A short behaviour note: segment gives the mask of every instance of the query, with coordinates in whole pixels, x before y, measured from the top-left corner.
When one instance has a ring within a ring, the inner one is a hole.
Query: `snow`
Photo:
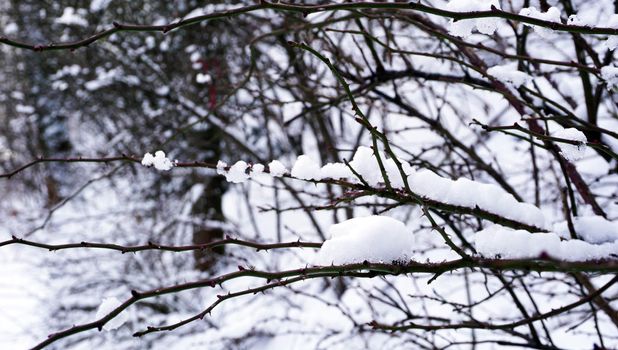
[[[560,11],[558,8],[551,6],[547,12],[541,12],[534,7],[522,8],[519,13],[519,15],[538,19],[551,22],[561,23]],[[543,27],[523,23],[527,26],[533,27],[536,33],[540,36],[544,38],[548,38],[553,34],[553,30]]]
[[[376,186],[379,182],[383,180],[382,175],[377,164],[377,160],[374,155],[373,151],[370,147],[360,146],[357,150],[351,162],[349,163],[352,169],[357,173],[371,186]]]
[[[603,48],[614,51],[618,45],[618,36],[614,35],[610,35],[607,40],[602,44]],[[604,26],[604,27],[613,28],[618,28],[618,15],[616,14],[612,14],[608,21]]]
[[[463,178],[454,181],[440,176],[428,170],[422,170],[409,176],[408,181],[411,190],[422,197],[447,204],[471,208],[477,207],[488,212],[499,216],[542,229],[546,229],[546,220],[541,210],[532,204],[518,202],[512,195],[495,185],[482,183]]]
[[[241,183],[246,181],[251,176],[246,172],[248,165],[246,162],[241,160],[242,161],[238,161],[233,165],[230,168],[225,174],[226,180],[233,183]]]
[[[106,9],[109,4],[112,1],[110,0],[92,0],[89,8],[91,12],[95,12],[100,11]]]
[[[482,34],[492,35],[497,29],[500,19],[496,18],[478,18],[478,19],[450,20],[449,32],[455,36],[464,37],[470,36],[472,32],[475,28]],[[487,0],[452,0],[446,5],[446,10],[454,12],[463,12],[486,11],[491,10],[491,6],[493,6],[500,10],[500,6],[497,0],[485,1]]]
[[[33,106],[27,105],[17,104],[15,107],[16,112],[21,113],[27,114],[31,114],[35,112],[35,110]]]
[[[347,165],[343,163],[329,163],[325,165],[320,169],[320,178],[341,179],[353,179],[354,175]]]
[[[228,164],[227,163],[220,160],[219,160],[216,166],[216,170],[217,174],[221,175],[225,175],[226,171],[226,169],[228,166]]]
[[[574,217],[572,218],[574,230],[579,238],[589,243],[598,244],[618,241],[618,223],[610,221],[600,216],[584,216],[582,217]],[[565,221],[555,223],[552,230],[563,238],[567,239],[571,237],[567,222]]]
[[[320,170],[320,166],[312,159],[306,155],[300,155],[297,159],[292,169],[291,174],[295,178],[306,180],[321,180]]]
[[[513,63],[511,64],[494,66],[488,69],[487,73],[502,82],[515,88],[518,88],[522,85],[524,85],[533,79],[527,74],[523,72],[517,70],[517,63]]]
[[[284,165],[279,161],[277,160],[272,160],[268,165],[270,175],[274,177],[280,177],[288,173],[288,171]]]
[[[567,20],[567,24],[570,25],[579,26],[583,26],[587,24],[576,15],[570,15]]]
[[[350,219],[331,226],[328,231],[329,238],[324,242],[315,259],[315,264],[320,265],[359,263],[364,261],[377,262],[407,261],[411,255],[414,244],[412,232],[408,230],[403,222],[386,216],[370,216]]]
[[[211,76],[209,74],[199,73],[198,73],[196,77],[196,82],[199,84],[207,84],[211,82],[212,80]]]
[[[545,218],[541,210],[532,204],[519,202],[511,195],[498,186],[474,181],[464,178],[460,178],[454,181],[440,176],[428,170],[414,171],[409,163],[402,161],[402,167],[406,176],[411,191],[420,196],[438,202],[462,207],[473,208],[477,207],[487,212],[543,230],[547,229]],[[291,173],[292,177],[303,180],[346,179],[354,183],[360,183],[350,169],[343,163],[329,163],[321,167],[307,155],[302,155],[297,158]],[[372,148],[360,146],[349,164],[370,186],[375,187],[384,181]],[[217,166],[217,173],[226,175],[227,181],[239,183],[247,180],[251,175],[246,173],[247,163],[240,161],[234,165],[238,167],[232,175],[224,170],[227,164],[220,162]],[[383,163],[389,180],[394,188],[404,188],[404,182],[400,172],[394,160],[382,156]],[[279,176],[286,172],[281,162],[274,161],[269,164],[270,175]]]
[[[253,164],[251,167],[251,174],[252,176],[256,176],[260,174],[264,173],[264,169],[265,169],[264,165],[260,164]]]
[[[475,234],[473,238],[474,245],[478,253],[488,258],[499,256],[502,258],[515,259],[537,258],[545,254],[555,259],[566,261],[584,261],[618,257],[618,242],[598,244],[593,244],[580,240],[568,240],[562,241],[557,233],[532,233],[522,230],[515,230],[498,225],[494,225]]]
[[[84,27],[88,27],[88,22],[79,14],[80,10],[76,11],[72,6],[64,8],[62,16],[56,19],[55,22],[61,24],[68,25],[72,25]]]
[[[122,76],[122,69],[118,68],[111,69],[108,71],[98,66],[96,70],[97,75],[96,79],[89,81],[84,84],[85,88],[90,91],[94,91],[99,89],[103,87],[111,85],[118,77]]]
[[[558,144],[561,150],[560,154],[561,153],[566,160],[573,162],[581,159],[584,157],[587,147],[586,145],[587,139],[584,133],[574,128],[569,128],[565,129],[561,129],[553,133],[552,136],[558,138],[565,139],[578,142],[578,144],[576,145],[560,142]]]
[[[14,34],[18,32],[19,28],[17,24],[13,22],[11,22],[6,25],[3,30],[4,32],[4,34],[9,35]]]
[[[97,310],[95,318],[98,320],[106,316],[116,308],[123,303],[115,297],[105,298],[102,301],[102,302]],[[115,317],[107,322],[103,327],[104,330],[109,331],[114,330],[118,328],[124,324],[127,320],[128,316],[126,312],[122,312]]]
[[[601,75],[602,79],[606,81],[608,84],[608,88],[618,85],[618,68],[613,65],[608,65],[610,66],[605,66],[601,68]]]
[[[404,188],[405,186],[401,173],[394,160],[390,158],[387,159],[384,155],[382,158],[387,175],[392,186],[396,188]],[[415,172],[414,171],[409,163],[405,162],[401,162],[402,168],[406,177]],[[375,160],[376,164],[377,167],[377,160]]]
[[[154,166],[158,170],[168,171],[173,168],[174,164],[171,160],[166,157],[165,152],[160,150],[156,151],[153,157],[152,154],[148,153],[145,154],[141,162],[141,164],[147,167]]]
[[[250,164],[242,160],[238,161],[230,167],[226,162],[219,160],[216,166],[216,170],[217,174],[225,176],[228,182],[237,183],[242,183],[252,178],[265,174],[265,166],[261,164]],[[287,170],[280,161],[275,160],[268,164],[269,169],[268,173],[274,177],[280,177],[287,173]]]
[[[170,88],[169,87],[164,85],[164,86],[157,87],[155,90],[155,93],[160,96],[164,96],[168,94],[170,92]]]

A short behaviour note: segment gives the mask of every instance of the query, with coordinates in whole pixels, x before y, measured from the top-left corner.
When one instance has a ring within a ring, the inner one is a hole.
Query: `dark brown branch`
[[[162,295],[180,292],[185,290],[214,287],[227,281],[243,277],[261,278],[268,281],[279,280],[286,278],[294,278],[294,282],[310,278],[347,276],[369,278],[378,276],[397,275],[411,273],[423,273],[440,274],[465,268],[487,268],[497,270],[518,270],[544,272],[548,271],[559,272],[575,272],[580,271],[610,273],[618,273],[618,261],[610,260],[579,262],[568,262],[545,259],[509,260],[485,259],[474,258],[476,259],[462,259],[438,263],[425,263],[411,262],[403,264],[399,263],[371,263],[367,262],[337,266],[321,266],[304,268],[275,272],[261,271],[246,269],[212,278],[144,291],[132,291],[132,296],[108,314],[100,319],[93,322],[77,325],[62,331],[49,335],[47,339],[32,348],[32,350],[42,349],[60,340],[76,334],[95,329],[101,330],[105,324],[130,306],[142,300]]]
[[[33,44],[0,36],[0,44],[36,51],[65,50],[72,50],[92,44],[115,33],[126,32],[160,32],[164,34],[173,30],[197,24],[205,21],[233,17],[262,10],[269,10],[298,13],[304,15],[322,12],[347,10],[351,11],[358,10],[381,10],[386,11],[411,10],[457,20],[485,18],[500,18],[538,26],[558,31],[583,34],[618,35],[618,29],[614,28],[579,26],[569,25],[523,16],[494,8],[489,11],[459,12],[453,12],[413,2],[407,3],[349,2],[320,5],[314,5],[279,3],[272,3],[262,0],[259,4],[247,6],[185,19],[164,25],[150,25],[126,24],[115,22],[110,27],[91,36],[77,41],[60,43]]]
[[[109,243],[89,242],[85,242],[61,244],[47,244],[29,240],[23,239],[13,236],[12,239],[0,242],[0,247],[11,245],[23,245],[54,251],[70,249],[86,248],[103,249],[117,251],[124,253],[154,250],[174,252],[180,252],[211,249],[217,247],[227,245],[235,245],[264,250],[287,248],[320,248],[323,244],[319,242],[303,242],[299,241],[276,243],[260,243],[232,238],[227,238],[206,244],[177,246],[171,245],[160,244],[152,242],[142,245],[125,246]]]

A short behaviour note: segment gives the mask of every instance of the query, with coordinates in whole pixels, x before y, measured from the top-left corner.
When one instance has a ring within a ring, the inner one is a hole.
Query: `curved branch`
[[[125,32],[160,32],[164,34],[173,30],[197,24],[205,21],[233,17],[263,10],[269,10],[298,13],[304,15],[323,12],[329,12],[345,10],[381,10],[386,11],[409,10],[435,15],[456,20],[486,18],[499,18],[516,21],[564,32],[585,34],[618,35],[618,29],[614,28],[570,25],[538,19],[500,10],[493,7],[488,11],[456,12],[449,11],[413,2],[407,3],[352,2],[339,3],[320,5],[291,4],[287,3],[273,3],[261,0],[259,4],[231,9],[185,19],[163,25],[150,25],[128,24],[113,22],[112,26],[91,36],[77,41],[45,44],[33,44],[0,36],[0,44],[36,51],[71,50],[87,46],[97,41],[116,33]]]
[[[265,250],[287,248],[320,248],[323,244],[319,242],[305,242],[299,241],[276,243],[260,243],[232,238],[228,237],[224,239],[205,244],[176,246],[160,244],[152,242],[142,245],[125,246],[110,243],[90,242],[86,242],[59,244],[47,244],[19,238],[12,235],[12,239],[0,242],[0,247],[11,245],[22,245],[54,251],[70,249],[85,248],[103,249],[117,251],[124,253],[154,250],[173,252],[181,252],[211,249],[217,247],[227,245],[237,245],[257,249],[258,251]]]
[[[486,268],[498,270],[519,270],[543,272],[547,271],[560,272],[584,271],[591,272],[618,273],[618,260],[612,260],[577,262],[567,262],[548,259],[503,260],[478,258],[453,260],[439,263],[421,263],[412,261],[407,263],[372,263],[366,262],[335,266],[320,266],[273,272],[244,269],[216,277],[141,292],[133,290],[130,297],[120,305],[102,318],[92,322],[74,326],[59,332],[49,335],[47,339],[32,348],[32,350],[42,349],[60,340],[76,334],[95,329],[101,330],[105,324],[130,306],[141,300],[188,290],[209,287],[215,287],[227,281],[243,277],[249,277],[265,279],[270,286],[272,281],[288,278],[295,282],[310,278],[347,276],[369,278],[378,276],[397,275],[411,273],[421,273],[442,274],[446,272],[467,268]],[[286,281],[276,283],[273,287],[284,285]],[[240,291],[237,296],[248,294]]]

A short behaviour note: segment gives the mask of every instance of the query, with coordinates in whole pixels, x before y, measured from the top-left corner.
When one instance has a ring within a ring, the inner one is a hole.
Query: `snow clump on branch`
[[[547,12],[541,12],[534,7],[522,8],[519,13],[519,15],[533,18],[550,22],[561,23],[561,16],[560,11],[558,8],[551,6]],[[544,38],[549,38],[553,34],[553,30],[548,28],[532,25],[524,22],[524,25],[532,27],[538,35]]]
[[[583,158],[585,154],[587,146],[586,145],[587,139],[584,133],[574,128],[569,128],[565,129],[561,128],[552,134],[552,136],[558,138],[573,141],[578,143],[574,145],[567,143],[561,142],[559,143],[560,153],[564,158],[571,162],[579,160]]]
[[[517,63],[499,66],[495,66],[487,69],[487,73],[495,78],[500,81],[512,87],[517,88],[530,82],[532,79],[528,74],[517,70]]]
[[[540,209],[532,204],[519,202],[511,195],[498,186],[474,181],[463,178],[454,181],[426,170],[415,172],[410,164],[404,161],[400,164],[410,189],[414,194],[435,202],[472,209],[480,209],[488,213],[542,230],[547,230],[545,217]],[[343,163],[329,163],[321,168],[316,162],[306,155],[299,156],[293,167],[291,175],[295,179],[318,181],[326,179],[342,179],[355,184],[366,184],[374,189],[385,183],[384,175],[379,166],[376,155],[372,149],[368,147],[361,146],[357,150],[349,166]],[[405,188],[404,178],[395,160],[379,153],[386,174],[392,187],[400,189]],[[218,173],[226,176],[229,182],[233,179],[242,182],[250,177],[246,173],[246,163],[242,162],[243,166],[242,173],[237,176],[230,176],[225,170],[226,163],[223,168],[218,167]],[[271,174],[278,170],[271,162],[269,166]]]
[[[449,32],[454,35],[460,37],[466,37],[471,35],[473,29],[475,28],[482,34],[492,35],[496,30],[498,26],[499,20],[498,18],[480,18],[474,19],[450,20]],[[497,0],[485,1],[487,0],[452,0],[446,5],[446,10],[453,12],[465,12],[490,11],[494,7],[500,10],[500,6]]]
[[[573,217],[572,219],[574,231],[575,231],[578,238],[590,243],[597,244],[613,242],[618,240],[618,222],[609,221],[601,216],[583,216],[581,217]],[[553,231],[560,235],[561,237],[566,239],[571,237],[567,222],[563,221],[553,224]]]
[[[473,239],[476,251],[485,257],[492,258],[498,256],[502,258],[513,259],[532,259],[545,256],[564,261],[585,261],[618,257],[618,241],[600,244],[593,244],[577,239],[561,240],[559,235],[555,233],[533,233],[522,230],[515,230],[498,225],[494,225],[486,229],[476,233]]]
[[[287,169],[281,162],[277,160],[272,160],[268,165],[269,170],[269,174],[274,177],[280,177],[288,173]]]
[[[141,162],[141,164],[147,167],[154,166],[158,170],[168,171],[172,169],[174,165],[174,162],[167,158],[165,152],[160,150],[155,153],[154,157],[152,154],[148,153],[145,154]]]
[[[317,255],[315,261],[317,265],[360,263],[364,261],[390,263],[394,261],[407,261],[411,256],[414,245],[413,233],[408,231],[404,223],[391,217],[383,216],[369,216],[350,219],[331,226],[328,230],[329,239],[324,242]]]
[[[451,205],[469,208],[478,208],[492,214],[521,223],[541,229],[547,229],[546,222],[543,212],[537,207],[531,204],[519,202],[511,195],[496,185],[477,182],[464,178],[460,178],[454,181],[440,176],[428,170],[421,170],[408,178],[410,189],[418,195],[430,200]]]

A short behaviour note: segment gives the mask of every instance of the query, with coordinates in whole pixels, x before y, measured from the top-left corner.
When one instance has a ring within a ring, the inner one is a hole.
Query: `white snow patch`
[[[277,160],[272,160],[268,165],[270,175],[274,177],[280,177],[288,173],[288,171],[284,165],[279,161]]]
[[[246,171],[249,165],[244,161],[240,160],[230,167],[230,169],[225,173],[226,181],[234,183],[241,183],[245,181],[251,177]]]
[[[488,69],[487,73],[502,82],[515,88],[519,88],[521,85],[525,85],[533,79],[526,73],[517,70],[517,63],[512,64],[505,65],[499,66],[494,66]]]
[[[95,316],[97,320],[103,318],[111,312],[123,303],[115,297],[105,298],[102,301],[102,302],[98,308]],[[104,330],[109,331],[114,330],[120,327],[128,320],[128,316],[126,312],[122,312],[107,322],[103,327]]]
[[[602,47],[609,50],[615,50],[618,45],[618,36],[616,35],[610,35],[607,40],[603,42]],[[613,28],[618,28],[618,15],[616,14],[612,14],[609,19],[608,21],[604,26],[604,27]]]
[[[300,155],[297,159],[291,171],[291,175],[296,178],[306,180],[321,180],[320,171],[320,166],[312,159],[306,155]]]
[[[18,32],[19,28],[17,24],[13,22],[11,22],[6,25],[3,30],[4,32],[4,34],[9,35],[14,34]]]
[[[35,109],[33,106],[27,105],[17,104],[15,107],[16,112],[21,113],[27,114],[31,114],[34,113]]]
[[[618,241],[618,222],[609,221],[601,216],[585,216],[581,217],[573,217],[573,226],[578,237],[589,243],[598,244]],[[565,221],[555,223],[552,230],[565,239],[567,239],[571,237],[567,222]]]
[[[89,8],[91,12],[95,12],[100,11],[106,9],[109,4],[112,1],[110,0],[92,0],[90,4]]]
[[[330,226],[328,232],[331,237],[324,242],[315,259],[316,265],[321,265],[357,263],[365,261],[378,262],[407,261],[411,255],[414,244],[412,232],[408,231],[404,223],[398,220],[384,216],[370,216],[366,217],[355,218]]]
[[[370,147],[361,146],[357,150],[351,162],[349,163],[352,168],[359,175],[371,186],[375,186],[382,180],[382,175],[377,164],[377,160],[374,155],[373,151]]]
[[[473,240],[476,250],[485,257],[492,258],[498,255],[502,258],[517,259],[537,258],[545,254],[555,259],[567,261],[583,261],[618,257],[618,242],[599,244],[593,244],[579,240],[571,240],[561,241],[560,236],[555,233],[532,233],[522,230],[515,230],[498,225],[494,225],[475,234]]]
[[[519,15],[538,19],[551,22],[561,23],[561,16],[560,11],[558,8],[551,6],[547,12],[541,12],[534,7],[522,8],[519,13]],[[523,24],[527,26],[533,27],[536,33],[543,38],[550,38],[554,30],[547,28],[533,25],[525,23]]]
[[[152,154],[148,153],[145,154],[141,162],[141,164],[147,167],[154,166],[158,170],[168,171],[173,168],[174,164],[168,157],[167,159],[165,152],[160,150],[156,151],[154,157]]]
[[[225,175],[226,171],[226,169],[228,166],[228,164],[227,163],[220,160],[219,160],[216,166],[216,170],[217,174],[221,175]]]
[[[449,32],[454,35],[460,37],[466,37],[471,35],[471,34],[475,27],[480,33],[491,35],[495,32],[498,26],[500,19],[496,18],[478,18],[478,19],[450,20]],[[463,12],[486,11],[490,11],[492,5],[500,10],[500,6],[497,0],[485,1],[487,0],[451,0],[446,6],[446,10],[453,12]]]
[[[572,16],[571,14],[567,20],[567,25],[582,26],[586,25],[586,23],[576,15],[574,13]]]
[[[85,88],[90,91],[94,91],[106,86],[110,85],[116,80],[123,75],[122,70],[118,68],[111,69],[108,71],[98,66],[96,70],[97,75],[96,79],[89,81],[84,84]]]
[[[545,217],[540,209],[531,204],[518,202],[512,195],[495,185],[482,183],[463,178],[454,181],[440,176],[428,170],[422,170],[409,176],[408,181],[411,190],[420,196],[443,203],[464,207],[473,208],[477,206],[481,209],[493,214],[512,220],[542,229],[546,229]]]
[[[558,138],[579,142],[575,145],[562,142],[558,143],[558,145],[564,158],[571,162],[579,160],[583,158],[585,154],[587,146],[586,145],[587,139],[584,133],[574,128],[569,128],[565,129],[561,129],[553,133],[552,136]]]
[[[618,68],[613,65],[608,65],[610,66],[605,66],[601,68],[601,75],[602,79],[606,81],[608,84],[608,88],[618,85]]]
[[[212,81],[212,77],[208,74],[200,73],[198,73],[196,77],[196,82],[199,84],[207,84],[211,82]]]
[[[264,173],[265,166],[261,164],[253,164],[251,167],[251,176],[256,176]]]
[[[343,163],[329,163],[325,165],[320,169],[320,178],[341,179],[350,179],[354,178],[354,175],[347,165]]]
[[[61,24],[68,25],[72,25],[84,27],[88,27],[88,22],[81,15],[79,10],[76,11],[72,6],[64,8],[62,16],[56,19],[55,22]]]

